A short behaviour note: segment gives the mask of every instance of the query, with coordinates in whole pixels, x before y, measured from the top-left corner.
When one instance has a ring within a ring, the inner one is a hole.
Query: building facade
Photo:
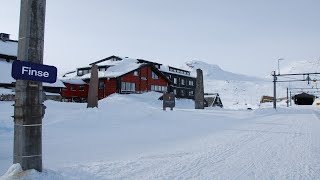
[[[99,88],[98,98],[102,99],[114,93],[126,94],[135,93],[142,93],[151,91],[162,92],[170,92],[175,94],[177,98],[185,98],[194,99],[195,83],[195,77],[191,76],[189,71],[167,66],[163,66],[162,64],[141,59],[133,59],[125,57],[125,58],[117,56],[110,56],[110,57],[88,64],[91,66],[77,68],[77,70],[67,74],[61,79],[67,87],[62,90],[62,95],[67,101],[84,102],[86,101],[88,95],[91,67],[94,64],[98,66]]]
[[[160,71],[151,64],[134,62],[134,60],[130,59],[131,63],[124,62],[111,63],[119,60],[109,59],[105,60],[111,62],[106,65],[101,65],[101,62],[95,64],[99,66],[98,67],[99,86],[98,95],[98,99],[102,99],[114,93],[125,94],[138,93],[142,93],[152,91],[163,92],[167,92],[170,81],[167,77],[163,75]],[[65,78],[61,80],[65,83],[66,88],[62,89],[62,96],[68,101],[82,102],[86,102],[88,95],[89,88],[90,76],[91,71],[89,65],[88,67],[78,68],[75,73],[77,78]],[[129,65],[127,64],[132,64],[128,68],[124,67]]]

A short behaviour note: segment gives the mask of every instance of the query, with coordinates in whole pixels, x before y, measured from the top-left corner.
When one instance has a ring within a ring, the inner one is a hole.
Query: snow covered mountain
[[[256,77],[248,76],[234,73],[226,71],[222,69],[217,65],[210,64],[200,61],[190,61],[185,63],[184,68],[190,70],[194,76],[196,73],[196,69],[200,68],[203,70],[205,91],[207,93],[219,93],[223,103],[226,108],[236,109],[250,107],[256,108],[260,100],[263,95],[273,96],[273,88],[272,77],[269,75],[264,79]],[[289,64],[281,69],[281,74],[294,73],[309,73],[320,72],[320,58],[319,60],[297,61]],[[293,88],[307,88],[315,88],[316,86],[315,82],[310,81],[310,83],[304,82],[278,83],[277,88],[277,98],[286,97],[286,87]],[[320,75],[310,75],[311,80],[320,79]]]
[[[272,78],[266,79],[229,72],[222,69],[217,65],[210,64],[200,61],[190,61],[185,63],[184,68],[189,69],[192,73],[192,74],[196,75],[196,69],[201,68],[203,71],[204,79],[204,83],[205,93],[219,93],[225,108],[238,109],[250,107],[253,108],[257,108],[261,98],[264,94],[265,95],[273,96],[273,89]]]
[[[185,67],[192,71],[195,75],[196,73],[196,69],[200,68],[201,69],[202,69],[204,77],[208,78],[207,79],[223,80],[227,80],[246,81],[262,81],[262,79],[255,77],[248,76],[240,74],[237,74],[230,72],[222,70],[218,65],[209,64],[201,61],[199,61],[193,60],[195,61],[190,61],[185,63],[186,65]]]

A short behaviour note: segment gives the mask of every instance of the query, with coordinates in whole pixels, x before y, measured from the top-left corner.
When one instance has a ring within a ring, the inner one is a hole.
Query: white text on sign
[[[22,66],[22,72],[23,76],[25,74],[27,74],[31,76],[45,77],[49,77],[49,72],[46,71],[36,70],[30,68],[32,67]]]

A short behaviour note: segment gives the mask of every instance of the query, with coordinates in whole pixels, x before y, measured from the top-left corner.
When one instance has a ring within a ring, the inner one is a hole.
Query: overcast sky
[[[176,0],[47,0],[45,44],[44,64],[57,66],[60,72],[71,70],[80,66],[85,66],[94,61],[113,55],[126,56],[134,58],[142,58],[148,60],[176,66],[181,66],[184,62],[192,60],[199,60],[218,65],[222,68],[232,72],[258,76],[266,76],[273,70],[277,69],[277,59],[284,58],[280,65],[284,66],[291,61],[319,59],[320,55],[320,0],[314,0]],[[17,39],[18,35],[20,6],[20,0],[1,0],[1,26],[0,31],[11,34],[13,39]]]

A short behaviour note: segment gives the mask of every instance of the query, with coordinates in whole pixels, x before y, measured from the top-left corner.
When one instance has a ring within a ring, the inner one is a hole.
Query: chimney
[[[10,40],[10,35],[5,33],[0,33],[0,39],[4,41]]]

